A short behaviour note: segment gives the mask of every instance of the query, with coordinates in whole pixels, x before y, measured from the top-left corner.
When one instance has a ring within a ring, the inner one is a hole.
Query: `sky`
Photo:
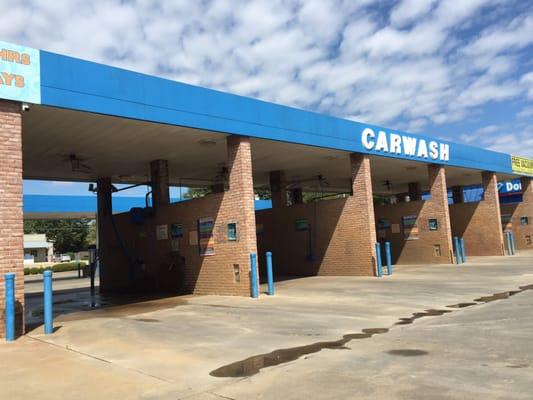
[[[505,152],[533,157],[533,0],[403,0],[399,1],[361,0],[175,0],[171,1],[83,0],[3,0],[0,40],[34,47],[176,80],[354,120],[414,133],[419,133]],[[87,186],[65,183],[25,182],[25,193],[87,193]],[[124,194],[135,195],[146,192],[143,188]]]

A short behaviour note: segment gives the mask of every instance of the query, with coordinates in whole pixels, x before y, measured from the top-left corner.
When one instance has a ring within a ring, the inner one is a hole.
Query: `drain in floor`
[[[387,351],[388,354],[392,355],[409,357],[427,355],[428,353],[427,351],[415,349],[395,349]]]

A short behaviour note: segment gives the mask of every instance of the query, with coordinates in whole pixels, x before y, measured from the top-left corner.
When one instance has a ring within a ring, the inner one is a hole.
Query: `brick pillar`
[[[159,206],[165,206],[170,203],[169,188],[169,179],[168,160],[155,160],[150,163],[151,178],[152,194],[152,204],[155,209]]]
[[[501,214],[497,181],[497,177],[495,173],[487,171],[483,171],[482,174],[483,198],[480,204],[483,211],[484,221],[483,228],[485,232],[483,239],[486,248],[490,249],[482,255],[504,255],[504,244],[503,233],[501,223]]]
[[[232,205],[228,212],[232,219],[238,221],[238,248],[235,253],[235,262],[243,266],[250,266],[250,253],[257,253],[256,228],[252,166],[252,159],[251,144],[248,137],[236,136],[229,136],[227,139],[227,150],[229,177],[229,189],[224,195],[224,204]],[[249,284],[249,280],[243,279],[240,286],[241,295],[249,295],[251,286]],[[249,272],[249,267],[243,270]],[[256,256],[259,259],[261,255]]]
[[[286,179],[284,171],[270,171],[270,186],[272,198],[272,208],[286,207],[287,205]]]
[[[24,334],[24,307],[23,236],[22,185],[22,134],[21,107],[19,103],[0,101],[0,160],[2,160],[2,167],[0,171],[0,337],[5,337],[5,287],[4,274],[8,272],[15,272],[15,307],[16,335]]]
[[[464,196],[463,187],[461,186],[455,186],[451,188],[452,190],[453,200],[453,204],[459,204],[464,203]]]
[[[350,155],[352,182],[352,196],[348,197],[347,202],[347,208],[343,216],[353,219],[353,228],[359,235],[360,240],[355,243],[356,249],[357,257],[354,261],[354,267],[358,270],[357,274],[370,275],[375,275],[375,265],[376,255],[375,248],[376,238],[375,221],[371,175],[370,157],[363,154],[355,153]]]
[[[431,200],[425,202],[424,209],[424,214],[431,218],[436,218],[438,222],[438,230],[430,232],[434,235],[433,246],[439,245],[440,249],[440,263],[453,263],[453,252],[451,226],[450,220],[448,198],[446,180],[445,167],[438,165],[428,165],[428,178],[430,189]],[[422,221],[426,226],[422,228],[427,229],[428,221]]]
[[[515,208],[511,212],[513,216],[513,232],[515,236],[516,248],[520,250],[527,249],[533,249],[533,179],[528,177],[521,177],[522,193],[522,202],[514,205]],[[504,206],[509,207],[512,209],[513,205],[502,205],[502,210]],[[527,220],[523,221],[524,217]]]
[[[408,194],[411,202],[412,201],[418,201],[422,199],[422,193],[419,182],[410,182],[408,185]]]
[[[101,293],[109,292],[112,287],[110,280],[113,274],[110,270],[112,268],[111,257],[111,243],[116,243],[112,237],[113,231],[110,218],[112,214],[112,184],[110,178],[99,178],[97,181],[97,245],[99,258],[100,280],[100,289]]]

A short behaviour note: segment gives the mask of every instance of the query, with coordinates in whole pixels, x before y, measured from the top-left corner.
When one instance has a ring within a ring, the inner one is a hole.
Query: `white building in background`
[[[35,262],[48,262],[52,261],[54,250],[53,243],[46,240],[46,234],[24,234],[24,264],[31,264]]]

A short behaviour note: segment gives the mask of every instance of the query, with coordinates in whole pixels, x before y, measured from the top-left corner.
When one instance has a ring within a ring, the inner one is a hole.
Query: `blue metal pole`
[[[462,261],[463,263],[466,262],[465,244],[464,239],[465,238],[460,238],[460,242],[461,254]]]
[[[53,320],[52,297],[52,271],[47,270],[43,272],[44,292],[44,330],[45,334],[49,334],[53,333]]]
[[[257,271],[256,264],[257,266],[256,259],[256,254],[251,252],[250,256],[251,266],[251,277],[252,293],[252,297],[256,299],[259,295],[259,291],[257,279]]]
[[[387,267],[387,273],[389,276],[392,275],[392,270],[391,251],[390,242],[386,241],[388,242],[385,242],[386,257]]]
[[[511,237],[509,232],[505,232],[507,244],[508,251],[508,255],[511,256],[512,254]]]
[[[382,272],[382,267],[381,252],[380,243],[378,242],[377,241],[375,245],[376,253],[376,271],[377,277],[382,277],[383,273]]]
[[[268,251],[267,253],[266,251],[266,263],[267,271],[268,289],[269,295],[273,296],[275,291],[274,286],[273,272],[272,263],[272,252]]]
[[[512,231],[510,232],[509,233],[511,241],[511,245],[512,253],[514,256],[516,252],[515,241],[514,234]]]
[[[454,240],[455,252],[457,264],[461,264],[462,262],[461,256],[460,252],[459,239],[456,235],[454,238]]]
[[[7,273],[3,276],[5,276],[5,321],[6,341],[13,341],[15,338],[15,273]]]

